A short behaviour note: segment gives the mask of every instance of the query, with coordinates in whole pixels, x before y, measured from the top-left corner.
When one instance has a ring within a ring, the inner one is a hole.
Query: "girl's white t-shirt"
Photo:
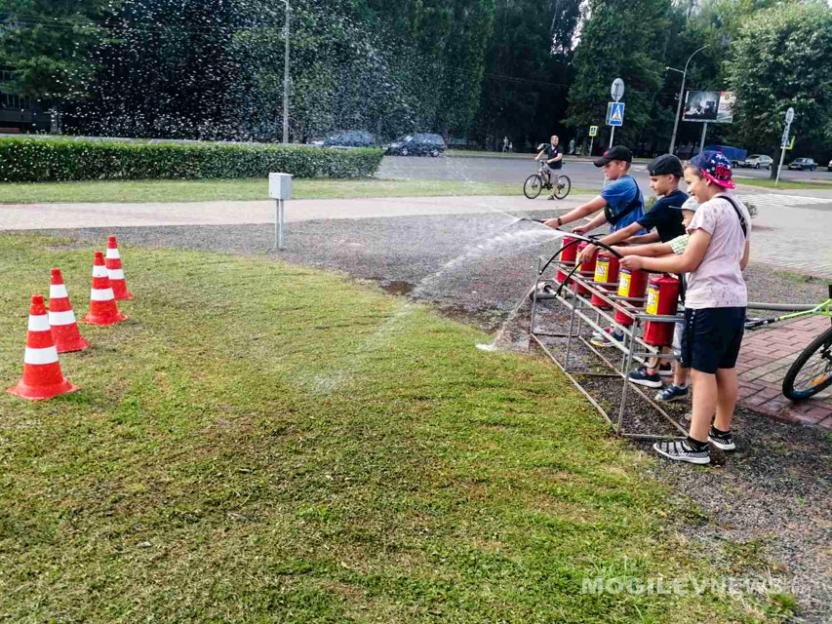
[[[747,307],[747,290],[740,266],[744,251],[746,239],[737,213],[729,201],[720,194],[699,206],[687,230],[691,235],[699,228],[712,236],[702,262],[696,270],[688,274],[685,307],[695,309],[731,307]],[[751,233],[751,219],[747,208],[735,197],[731,195],[745,221],[748,237]]]

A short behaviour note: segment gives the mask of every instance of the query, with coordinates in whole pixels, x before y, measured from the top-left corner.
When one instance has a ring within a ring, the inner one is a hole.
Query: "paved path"
[[[183,203],[0,205],[0,230],[177,225],[199,224],[206,225],[274,223],[274,203],[269,201],[219,201]],[[744,188],[739,196],[756,204],[759,213],[754,222],[752,260],[781,267],[799,273],[832,279],[832,247],[828,244],[832,228],[832,192],[825,197],[779,192],[748,192]],[[590,196],[573,195],[562,202],[553,202],[542,199],[531,201],[521,197],[439,197],[325,200],[298,200],[290,202],[287,212],[288,223],[324,219],[354,219],[388,217],[466,214],[545,212],[572,208]]]
[[[210,225],[274,223],[274,201],[217,201],[213,202],[109,204],[103,203],[51,204],[16,204],[0,205],[0,230],[53,229],[174,225]],[[287,221],[292,222],[327,219],[352,219],[415,216],[552,211],[556,208],[570,209],[589,197],[571,196],[564,201],[529,200],[523,197],[483,197],[443,197],[316,200],[293,200],[287,204]]]
[[[829,319],[821,317],[812,317],[779,326],[774,326],[770,329],[746,333],[737,367],[740,377],[739,401],[751,409],[786,421],[817,425],[832,431],[832,390],[828,389],[810,400],[797,403],[791,402],[781,394],[781,385],[786,372],[801,351],[816,337],[829,328]]]

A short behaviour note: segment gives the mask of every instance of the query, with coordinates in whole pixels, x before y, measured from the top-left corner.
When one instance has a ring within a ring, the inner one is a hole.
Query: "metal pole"
[[[776,180],[775,185],[779,185],[780,176],[782,167],[784,160],[785,151],[786,151],[785,147],[781,147],[781,155],[777,171]]]
[[[283,118],[282,143],[286,145],[289,141],[289,86],[290,80],[289,76],[290,66],[290,6],[288,0],[284,0],[286,6],[285,17],[285,41],[284,64],[284,82],[283,105]]]
[[[674,153],[675,144],[677,133],[683,97],[684,97],[684,91],[686,79],[686,71],[684,72],[678,101],[671,142],[669,149],[670,154]]]
[[[676,116],[674,122],[674,128],[670,145],[669,153],[674,153],[676,139],[680,115],[682,102],[684,95],[684,90],[686,82],[686,74],[690,63],[694,56],[706,48],[710,47],[710,43],[694,51],[687,60],[683,73],[683,80],[679,95],[679,99],[677,106]]]
[[[276,199],[275,226],[275,249],[278,251],[285,249],[285,229],[286,223],[285,204],[284,200]]]
[[[591,137],[591,141],[589,151],[589,155],[591,158],[592,154],[593,147],[594,141],[594,137]]]
[[[609,147],[612,148],[614,140],[615,128],[615,126],[611,126],[611,130],[610,141]]]
[[[708,126],[708,122],[704,122],[699,151],[700,155],[704,150],[704,148],[707,130]]]

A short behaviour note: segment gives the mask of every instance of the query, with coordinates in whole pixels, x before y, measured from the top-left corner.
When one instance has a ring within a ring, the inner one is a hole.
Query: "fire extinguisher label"
[[[597,261],[594,277],[594,281],[600,283],[606,283],[608,276],[608,269],[609,261],[606,259],[602,259]]]
[[[630,272],[625,270],[620,273],[619,286],[618,291],[618,295],[622,297],[629,297],[630,288],[631,280],[631,276]]]
[[[654,315],[658,315],[659,293],[659,289],[650,287],[648,291],[647,302],[645,309],[648,314]]]

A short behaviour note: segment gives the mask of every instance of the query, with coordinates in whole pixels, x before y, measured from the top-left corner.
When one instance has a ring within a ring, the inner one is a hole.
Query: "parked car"
[[[757,154],[753,154],[744,160],[738,163],[738,167],[745,167],[757,169],[763,168],[770,169],[773,164],[773,160],[770,156]]]
[[[805,158],[801,157],[794,160],[787,165],[788,169],[805,170],[814,171],[817,167],[817,163],[811,158]]]
[[[827,166],[828,171],[832,172],[832,160],[830,160]]]
[[[361,147],[373,147],[377,144],[375,138],[371,133],[361,130],[348,130],[346,131],[339,131],[331,134],[326,137],[323,143],[324,147],[350,148]]]
[[[417,133],[399,138],[388,146],[386,152],[386,154],[407,156],[410,155],[429,155],[433,157],[437,157],[447,149],[445,142],[442,136],[437,134],[423,133]]]

